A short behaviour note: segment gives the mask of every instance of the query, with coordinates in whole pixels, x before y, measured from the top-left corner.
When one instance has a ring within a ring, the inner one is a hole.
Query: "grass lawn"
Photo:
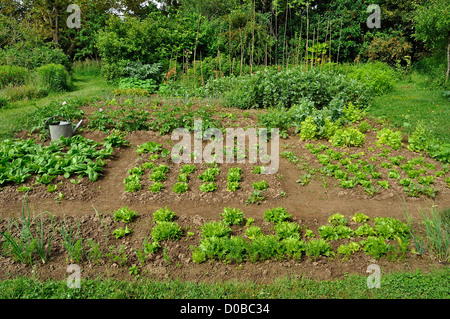
[[[31,128],[30,117],[37,106],[47,105],[54,100],[62,102],[67,99],[74,98],[84,98],[88,99],[97,97],[101,98],[107,95],[110,89],[105,79],[100,75],[91,75],[75,74],[73,80],[74,90],[62,93],[53,93],[44,98],[33,100],[15,102],[10,104],[4,108],[0,108],[0,140],[13,137],[14,132]]]
[[[426,86],[423,79],[416,73],[412,73],[410,82],[404,81],[397,81],[393,91],[382,96],[375,97],[369,112],[372,115],[390,120],[393,125],[404,128],[405,133],[411,133],[415,128],[418,121],[423,120],[426,125],[433,131],[434,137],[450,144],[450,102],[442,96],[443,89],[432,89]]]
[[[449,278],[450,272],[449,267],[426,274],[420,272],[410,273],[396,273],[381,275],[380,282],[380,288],[367,288],[367,277],[354,276],[332,281],[317,281],[306,279],[280,279],[271,284],[257,284],[253,282],[235,282],[197,283],[172,280],[163,282],[140,279],[131,282],[111,280],[82,280],[80,289],[68,288],[65,280],[59,281],[39,281],[35,279],[17,278],[0,282],[0,299],[64,299],[68,298],[83,299],[184,299],[308,299],[334,298],[355,299],[449,299]]]

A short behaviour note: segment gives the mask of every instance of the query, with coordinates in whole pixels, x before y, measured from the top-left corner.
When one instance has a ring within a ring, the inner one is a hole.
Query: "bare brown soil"
[[[435,184],[439,191],[435,199],[407,197],[401,186],[395,184],[388,190],[383,189],[372,198],[364,192],[360,186],[351,190],[340,188],[336,179],[325,177],[326,186],[319,173],[308,185],[303,186],[296,182],[302,173],[297,166],[281,157],[279,172],[274,175],[259,175],[252,173],[253,164],[239,164],[243,171],[242,188],[234,193],[226,191],[226,175],[229,168],[238,164],[219,164],[221,170],[217,180],[218,190],[211,193],[204,193],[198,190],[201,182],[197,177],[207,164],[197,164],[197,171],[190,177],[188,193],[176,194],[172,190],[181,165],[170,163],[168,159],[161,159],[158,163],[166,162],[170,167],[165,187],[160,193],[154,194],[147,189],[150,184],[146,173],[143,177],[141,190],[134,193],[126,193],[122,182],[127,175],[127,170],[142,162],[136,151],[136,146],[149,141],[161,142],[167,149],[172,146],[169,135],[160,136],[155,132],[138,131],[127,134],[126,138],[132,143],[130,147],[117,149],[105,167],[104,175],[96,183],[90,182],[85,176],[77,186],[62,177],[57,178],[58,187],[55,193],[49,193],[44,185],[34,185],[27,197],[35,214],[47,211],[59,222],[65,217],[73,223],[79,222],[83,238],[91,238],[102,244],[105,252],[110,245],[125,245],[129,259],[123,267],[102,257],[98,265],[87,262],[82,263],[82,276],[95,278],[99,277],[130,278],[127,268],[134,264],[139,264],[133,249],[140,249],[144,238],[149,236],[153,224],[151,215],[156,209],[167,206],[178,214],[177,222],[183,227],[184,235],[181,240],[162,243],[168,252],[165,259],[162,250],[150,257],[140,274],[155,279],[175,278],[198,281],[237,280],[270,281],[277,277],[304,276],[319,279],[339,278],[349,274],[365,275],[367,266],[372,263],[377,262],[383,271],[420,270],[424,271],[445,266],[429,253],[422,258],[408,253],[404,261],[391,261],[384,258],[377,261],[361,252],[344,262],[337,258],[320,258],[314,261],[304,257],[301,262],[289,261],[273,261],[261,263],[225,264],[221,262],[192,263],[190,246],[199,244],[199,228],[206,220],[218,220],[224,207],[236,207],[242,209],[246,218],[255,218],[255,223],[268,233],[273,232],[271,224],[264,222],[262,216],[266,209],[281,206],[285,207],[301,225],[307,225],[317,233],[318,226],[325,224],[330,214],[341,213],[349,219],[358,211],[371,217],[388,216],[405,220],[405,211],[415,218],[421,217],[420,209],[428,210],[432,205],[442,208],[450,207],[450,189],[446,188],[444,178],[437,178]],[[56,233],[50,261],[46,265],[27,266],[14,261],[9,257],[0,257],[0,279],[24,275],[31,275],[43,278],[65,279],[68,260]],[[17,191],[17,186],[9,185],[0,190],[0,228],[6,230],[8,218],[19,216],[25,194]],[[304,146],[308,143],[321,143],[331,145],[326,141],[302,141],[293,133],[286,139],[280,139],[280,152],[288,150],[314,167],[319,167],[317,160]],[[112,212],[124,205],[139,212],[139,218],[130,224],[132,234],[122,239],[115,239],[110,233],[121,224],[112,220]],[[259,204],[244,205],[252,189],[252,183],[263,179],[268,182],[269,188],[263,193],[267,197]],[[348,148],[349,153],[365,152],[364,160],[381,152],[372,144],[376,139],[376,132],[372,131],[367,134],[365,148]],[[256,110],[250,111],[250,118],[242,118],[242,110],[226,109],[222,111],[237,113],[237,120],[224,123],[242,126],[256,125]],[[106,136],[100,132],[81,131],[82,136],[99,141]],[[403,147],[400,151],[392,151],[389,156],[403,155],[408,159],[419,156]],[[437,171],[442,165],[425,155],[426,161],[434,163]],[[233,234],[242,234],[244,227],[233,227]],[[35,181],[32,177],[25,185],[32,186]],[[64,194],[63,200],[57,200],[59,191]],[[185,236],[188,231],[194,232],[195,236]],[[368,151],[368,146],[374,146],[375,152]],[[100,212],[101,221],[96,214],[94,207]],[[339,242],[333,242],[334,249],[338,248]],[[88,114],[94,107],[86,108]],[[282,197],[282,191],[288,195]]]

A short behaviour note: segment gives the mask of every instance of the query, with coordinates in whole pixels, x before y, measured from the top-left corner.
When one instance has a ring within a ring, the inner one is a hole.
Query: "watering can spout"
[[[76,134],[76,132],[80,126],[83,121],[84,120],[80,120],[78,124],[77,124],[73,130],[73,134]]]

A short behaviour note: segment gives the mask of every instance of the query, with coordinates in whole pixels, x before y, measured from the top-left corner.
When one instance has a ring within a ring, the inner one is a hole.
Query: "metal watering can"
[[[55,116],[57,117],[52,117],[46,120],[44,127],[47,128],[47,123],[52,120],[59,118],[63,119],[63,121],[52,122],[48,125],[50,133],[50,137],[52,141],[60,139],[63,136],[67,138],[69,138],[73,136],[76,132],[80,126],[83,121],[84,120],[80,120],[80,122],[74,127],[76,128],[72,128],[72,123],[64,118],[59,116]]]

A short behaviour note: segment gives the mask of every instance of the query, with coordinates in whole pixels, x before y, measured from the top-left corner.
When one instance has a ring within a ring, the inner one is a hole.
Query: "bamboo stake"
[[[337,55],[337,59],[336,63],[338,66],[339,59],[339,55],[341,42],[342,28],[343,17],[341,17],[340,34],[339,39],[338,50]],[[331,46],[331,39],[330,41],[330,48]],[[331,54],[330,56],[330,63],[331,61]]]
[[[308,50],[309,32],[309,7],[307,2],[307,23],[306,40],[306,49],[305,53],[306,65],[306,71],[308,71]]]

